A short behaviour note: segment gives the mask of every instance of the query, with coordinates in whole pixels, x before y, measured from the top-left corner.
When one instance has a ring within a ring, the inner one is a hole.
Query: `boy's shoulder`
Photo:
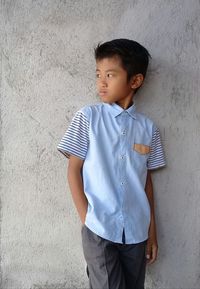
[[[136,119],[138,122],[139,123],[142,125],[150,127],[156,129],[157,127],[155,123],[150,117],[145,114],[141,112],[138,112],[137,110],[135,111]]]
[[[141,121],[151,123],[153,126],[154,122],[150,117],[143,113],[136,111],[136,118]]]
[[[96,104],[91,104],[83,106],[83,107],[78,110],[78,113],[82,113],[83,114],[87,117],[89,118],[92,113],[95,113],[100,112],[104,104],[102,103],[94,103]]]

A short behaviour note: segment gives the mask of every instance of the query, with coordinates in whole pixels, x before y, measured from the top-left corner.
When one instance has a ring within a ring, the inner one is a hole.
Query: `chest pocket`
[[[147,163],[150,152],[150,145],[148,145],[141,143],[134,143],[132,146],[132,162],[133,166],[137,168],[139,170],[143,170],[147,168]]]
[[[136,143],[133,145],[133,149],[137,152],[142,155],[145,155],[150,153],[150,146],[142,144]]]

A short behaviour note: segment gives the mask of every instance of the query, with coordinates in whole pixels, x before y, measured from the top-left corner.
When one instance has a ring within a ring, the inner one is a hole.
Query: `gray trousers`
[[[82,234],[82,240],[83,250],[85,258],[87,265],[87,270],[89,279],[89,283],[90,289],[144,289],[145,271],[146,266],[145,249],[146,245],[146,241],[138,244],[124,244],[114,243],[110,241],[104,239],[94,233],[88,228],[83,224],[81,232]]]

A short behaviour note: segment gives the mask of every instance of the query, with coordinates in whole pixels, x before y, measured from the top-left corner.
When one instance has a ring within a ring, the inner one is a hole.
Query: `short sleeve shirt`
[[[98,235],[113,242],[122,243],[122,236],[124,231],[126,244],[133,244],[141,242],[148,238],[148,232],[150,221],[150,206],[145,191],[145,187],[147,174],[147,170],[152,170],[165,166],[165,160],[159,130],[152,121],[144,115],[137,112],[134,104],[125,110],[116,104],[99,103],[99,104],[84,107],[76,113],[69,127],[58,145],[58,150],[68,157],[72,155],[76,156],[84,160],[82,173],[83,179],[84,191],[88,201],[88,206],[85,223],[88,228]]]

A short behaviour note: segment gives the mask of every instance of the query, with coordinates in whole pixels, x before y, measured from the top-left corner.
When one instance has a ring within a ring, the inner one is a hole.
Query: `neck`
[[[123,101],[119,101],[115,103],[117,104],[125,110],[129,108],[129,107],[133,105],[133,96],[131,99]]]

